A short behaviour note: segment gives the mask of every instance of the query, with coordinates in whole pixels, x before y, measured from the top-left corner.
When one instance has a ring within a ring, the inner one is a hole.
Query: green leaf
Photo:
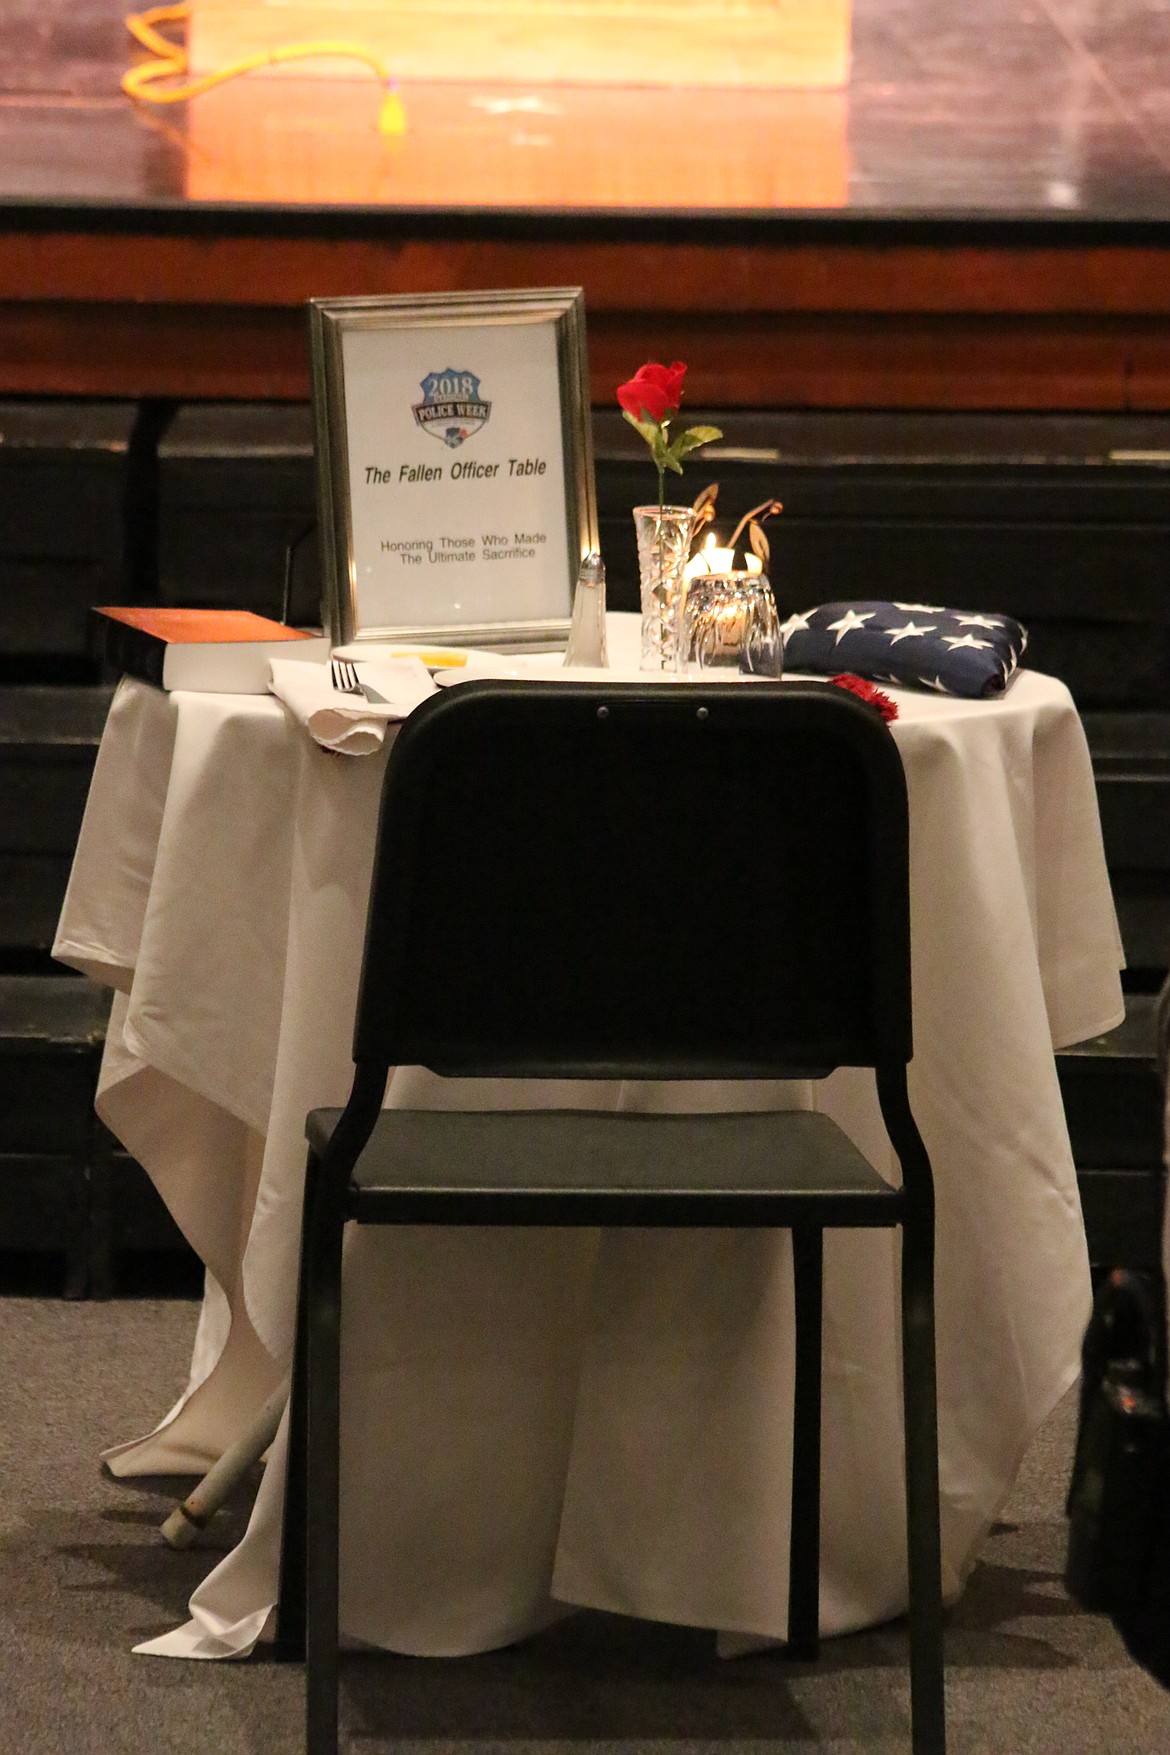
[[[636,417],[623,409],[623,417],[644,439],[653,450],[661,438],[661,430],[658,423]]]
[[[693,428],[685,431],[676,438],[671,448],[677,458],[684,458],[700,446],[722,436],[717,428]]]
[[[665,454],[663,459],[665,466],[674,472],[680,475],[683,473],[682,465],[679,459],[674,453],[674,448],[670,449]]]

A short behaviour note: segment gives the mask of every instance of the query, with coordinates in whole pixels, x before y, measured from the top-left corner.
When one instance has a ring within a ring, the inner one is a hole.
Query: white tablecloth
[[[344,1347],[343,1628],[348,1636],[407,1653],[454,1654],[510,1643],[575,1603],[768,1638],[785,1635],[791,1386],[790,1252],[786,1233],[435,1232],[364,1230],[349,1239]],[[151,1175],[210,1273],[188,1394],[154,1434],[111,1454],[117,1473],[203,1470],[286,1372],[293,1328],[306,1111],[343,1101],[383,754],[354,760],[320,751],[273,698],[162,693],[128,680],[117,692],[103,741],[54,954],[118,990],[99,1091],[99,1112]],[[955,1597],[1036,1427],[1075,1379],[1090,1295],[1086,1247],[1052,1051],[1120,1021],[1119,945],[1084,734],[1064,685],[1023,671],[1001,702],[968,702],[893,690],[910,797],[915,1024],[911,1098],[934,1165],[938,1198],[937,1298],[944,1584]],[[843,1631],[899,1613],[906,1603],[898,1372],[897,1239],[885,1234],[829,1234],[826,1251],[823,1631]],[[194,1594],[191,1621],[152,1649],[213,1657],[250,1649],[274,1602],[284,1468],[280,1434],[245,1538]],[[543,1087],[537,1100],[631,1106],[737,1107],[817,1101],[894,1175],[870,1075],[842,1070],[822,1087]],[[527,1100],[535,1093],[398,1069],[387,1100],[473,1107]],[[610,618],[611,659],[631,643],[631,618]]]

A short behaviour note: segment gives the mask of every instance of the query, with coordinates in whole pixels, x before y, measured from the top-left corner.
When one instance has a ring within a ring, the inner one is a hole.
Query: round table
[[[487,1649],[523,1637],[575,1603],[766,1639],[785,1637],[792,1346],[788,1233],[377,1232],[350,1235],[343,1364],[342,1627],[349,1639],[433,1656]],[[285,1375],[292,1346],[306,1111],[343,1102],[383,755],[348,758],[321,751],[273,697],[164,693],[124,680],[109,713],[54,955],[117,989],[99,1090],[98,1111],[151,1175],[209,1272],[188,1391],[153,1434],[108,1453],[115,1473],[203,1472]],[[936,1176],[939,1415],[944,1591],[956,1596],[1035,1430],[1075,1379],[1091,1295],[1083,1225],[1052,1051],[1121,1021],[1120,951],[1087,748],[1073,702],[1061,682],[1024,670],[1001,700],[969,702],[892,689],[910,799],[915,1038],[909,1090]],[[826,1236],[821,1618],[826,1634],[880,1621],[906,1608],[895,1235],[857,1233]],[[528,1086],[451,1080],[400,1067],[386,1101],[476,1107],[523,1102],[728,1108],[813,1105],[830,1111],[883,1171],[897,1177],[869,1073],[841,1070],[820,1086]],[[194,1593],[191,1622],[139,1649],[185,1656],[243,1655],[263,1632],[275,1598],[284,1467],[284,1431],[274,1445],[246,1535]],[[631,618],[610,617],[611,659],[636,640]]]

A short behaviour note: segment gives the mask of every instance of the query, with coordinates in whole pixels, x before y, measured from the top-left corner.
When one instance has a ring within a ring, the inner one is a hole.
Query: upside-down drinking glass
[[[735,571],[726,573],[696,574],[689,582],[682,619],[680,641],[680,668],[688,673],[727,672],[779,679],[783,669],[783,637],[769,581],[762,573]]]

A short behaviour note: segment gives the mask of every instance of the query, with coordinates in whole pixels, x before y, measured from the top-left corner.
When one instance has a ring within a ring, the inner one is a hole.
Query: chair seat
[[[657,1114],[564,1110],[470,1112],[384,1109],[355,1168],[349,1194],[348,1217],[369,1222],[652,1225],[830,1225],[893,1226],[902,1221],[902,1191],[887,1184],[835,1123],[825,1115],[803,1111],[697,1114]],[[323,1108],[309,1115],[306,1132],[314,1152],[322,1156],[343,1111]]]

